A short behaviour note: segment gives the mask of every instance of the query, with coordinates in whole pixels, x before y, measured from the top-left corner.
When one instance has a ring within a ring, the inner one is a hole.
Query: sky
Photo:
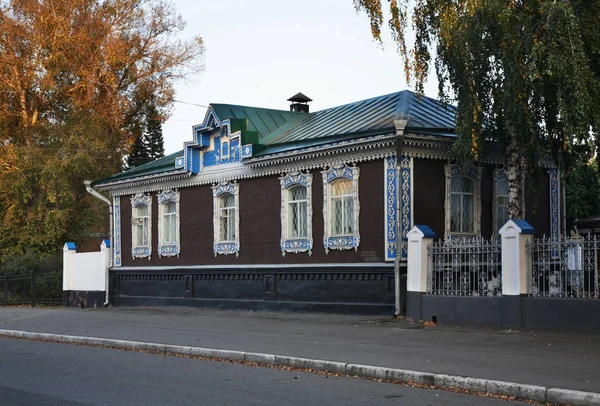
[[[289,110],[288,98],[300,91],[311,98],[310,110],[315,111],[411,88],[406,84],[402,60],[397,53],[389,31],[383,31],[384,47],[372,39],[368,19],[364,13],[357,14],[352,0],[174,0],[176,10],[188,24],[180,37],[189,39],[195,35],[202,36],[205,44],[204,71],[189,80],[176,84],[176,100],[206,106],[212,103],[224,103]],[[171,117],[162,125],[166,155],[182,149],[183,142],[191,140],[193,125],[202,122],[207,108],[183,103],[175,103]],[[433,97],[437,96],[437,83],[432,74],[425,88],[425,95]]]

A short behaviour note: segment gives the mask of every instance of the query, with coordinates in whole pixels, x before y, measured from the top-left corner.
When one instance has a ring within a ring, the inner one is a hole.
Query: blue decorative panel
[[[347,166],[347,165],[343,165],[339,167],[334,167],[327,171],[326,176],[326,182],[329,183],[334,180],[338,178],[342,177],[350,179],[354,179],[354,175],[353,168]]]
[[[402,155],[400,163],[400,172],[399,176],[400,192],[400,208],[402,241],[401,242],[401,260],[407,260],[407,234],[410,230],[412,226],[412,158]]]
[[[222,140],[226,135],[226,129],[220,129],[211,134],[211,138],[213,138],[212,144],[212,148],[203,152],[203,156],[202,161],[204,167],[213,166],[221,163],[221,144]]]
[[[231,137],[230,146],[230,155],[229,162],[240,162],[240,139],[238,138]]]
[[[114,249],[114,266],[116,267],[121,266],[121,224],[120,201],[120,196],[113,196],[113,217]]]
[[[177,157],[175,160],[175,167],[176,169],[180,169],[184,167],[184,156],[180,156],[182,157]]]
[[[234,254],[239,255],[239,244],[237,243],[228,242],[225,242],[221,243],[215,243],[213,247],[215,256],[219,254],[223,255],[227,255]]]
[[[398,180],[396,164],[397,162],[396,156],[392,156],[385,158],[385,212],[386,256],[386,260],[393,260],[396,258],[397,244],[397,211],[398,189]]]
[[[360,240],[356,237],[329,237],[324,239],[324,247],[327,253],[331,249],[335,249],[340,250],[352,248],[357,249]]]
[[[242,158],[248,158],[252,156],[252,144],[247,144],[242,147]]]

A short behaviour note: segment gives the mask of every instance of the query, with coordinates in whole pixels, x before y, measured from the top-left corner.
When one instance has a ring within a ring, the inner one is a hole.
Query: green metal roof
[[[439,101],[423,96],[419,97],[409,90],[399,92],[360,101],[304,115],[304,120],[291,128],[278,128],[270,134],[264,138],[263,142],[268,145],[278,144],[340,135],[345,134],[370,133],[394,128],[394,120],[407,119],[407,129],[433,129],[446,130],[454,128],[456,112],[454,106],[444,106]]]
[[[306,117],[306,113],[298,113],[288,111],[226,104],[210,104],[219,119],[219,120],[230,119],[247,119],[247,130],[256,131],[259,135],[259,139],[272,132],[282,128],[286,128],[301,121]]]
[[[454,136],[456,107],[444,104],[437,100],[424,96],[419,97],[413,92],[407,90],[310,113],[301,113],[271,109],[225,104],[210,104],[219,120],[232,119],[232,127],[241,128],[243,140],[245,133],[258,134],[258,144],[254,149],[254,157],[308,147],[326,143],[395,131],[394,120],[407,120],[406,132],[420,134],[447,136]],[[175,158],[184,152],[180,151],[175,153],[105,179],[94,182],[95,185],[121,180],[175,171]]]
[[[107,178],[95,181],[91,184],[94,186],[102,184],[120,180],[140,177],[157,174],[163,172],[173,171],[175,168],[175,158],[182,155],[184,151],[178,151],[178,152],[171,154],[153,161],[125,171]]]

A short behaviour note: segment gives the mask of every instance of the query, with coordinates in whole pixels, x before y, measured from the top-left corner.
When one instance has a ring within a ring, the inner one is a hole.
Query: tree
[[[432,61],[438,78],[440,97],[446,101],[454,100],[458,104],[456,129],[458,137],[456,149],[468,158],[477,159],[484,151],[489,141],[499,142],[505,151],[509,189],[509,216],[514,219],[522,216],[521,197],[524,162],[529,171],[534,171],[548,154],[565,171],[581,156],[589,156],[597,147],[600,116],[600,33],[590,28],[600,19],[600,2],[585,0],[540,0],[535,2],[518,0],[390,0],[390,27],[404,61],[407,80],[415,80],[417,91],[422,93]],[[355,7],[366,12],[370,19],[372,35],[380,41],[384,17],[380,0],[354,0]],[[411,50],[406,44],[411,15],[416,38]]]
[[[131,152],[127,158],[126,169],[130,169],[149,162],[164,156],[164,142],[162,134],[162,118],[155,104],[152,100],[148,105],[145,112],[144,129],[137,128],[137,134]]]
[[[9,0],[0,3],[0,186],[0,260],[26,251],[47,252],[59,250],[66,239],[80,240],[106,222],[106,208],[87,194],[83,185],[83,179],[97,179],[119,171],[123,161],[145,119],[143,101],[153,96],[159,109],[166,111],[172,102],[174,82],[201,70],[202,40],[198,37],[188,41],[177,40],[176,35],[185,27],[181,17],[176,14],[171,4],[164,0]]]
[[[566,174],[566,192],[567,222],[570,229],[575,220],[579,220],[599,215],[600,213],[600,175],[596,159],[593,159],[588,162],[578,165]]]

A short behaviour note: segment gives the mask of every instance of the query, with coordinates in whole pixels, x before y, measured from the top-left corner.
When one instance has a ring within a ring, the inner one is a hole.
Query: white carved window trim
[[[283,257],[287,252],[294,253],[299,253],[308,252],[309,256],[312,255],[313,240],[312,231],[312,174],[308,173],[295,172],[279,178],[281,187],[281,242],[280,244]],[[288,210],[289,206],[289,193],[293,187],[305,187],[306,191],[307,213],[306,212],[307,229],[307,233],[306,237],[293,238],[289,236],[289,224],[290,214]]]
[[[358,186],[359,170],[356,166],[350,167],[344,164],[332,167],[322,172],[323,180],[323,205],[324,227],[324,236],[323,240],[324,244],[325,252],[328,253],[330,249],[345,250],[353,249],[357,250],[360,243],[359,224],[359,216],[360,208],[358,194]],[[345,178],[352,181],[353,209],[353,213],[354,229],[352,235],[334,236],[332,232],[333,230],[331,196],[331,187],[336,180]]]
[[[445,239],[454,236],[473,236],[481,234],[481,182],[482,168],[471,165],[455,164],[449,164],[445,166],[446,187],[445,206]],[[451,232],[451,180],[454,175],[466,177],[473,181],[474,188],[473,189],[473,233],[461,233]]]
[[[148,258],[150,261],[152,248],[151,249],[152,239],[152,199],[150,195],[145,195],[140,193],[131,197],[131,203],[132,207],[131,216],[132,238],[132,258]],[[146,205],[148,209],[147,245],[137,245],[138,234],[136,220],[136,208],[142,205]]]
[[[159,205],[158,208],[158,256],[179,256],[180,252],[180,192],[176,190],[165,190],[157,195]],[[175,203],[175,213],[173,213],[175,228],[175,240],[171,241],[165,242],[164,217],[167,215],[166,210],[168,203]]]
[[[239,257],[240,245],[239,220],[239,184],[235,182],[222,182],[212,187],[213,191],[213,218],[214,240],[213,250],[215,256],[220,255],[227,255],[234,254]],[[231,241],[220,241],[220,197],[228,193],[234,195],[234,206],[235,238]]]

